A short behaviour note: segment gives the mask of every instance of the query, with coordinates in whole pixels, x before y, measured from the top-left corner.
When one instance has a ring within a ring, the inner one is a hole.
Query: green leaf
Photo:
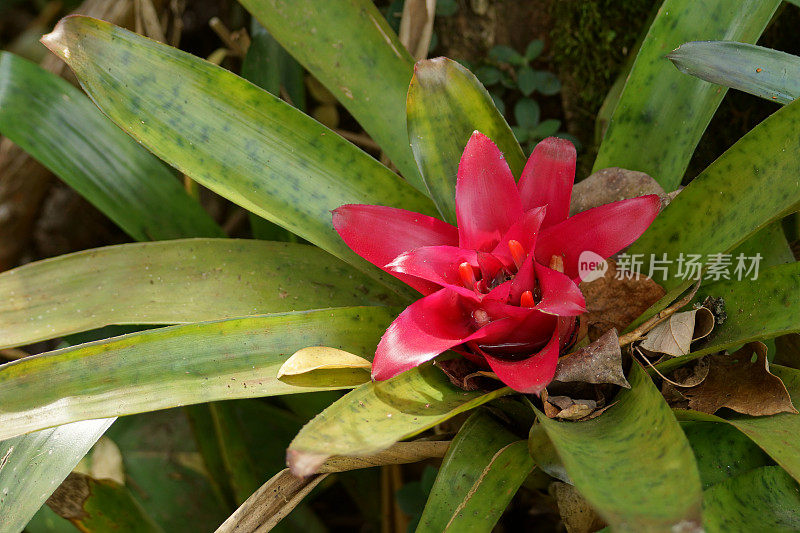
[[[485,499],[485,503],[496,508],[501,513],[516,490],[498,491],[484,494],[485,488],[492,484],[493,490],[497,488],[495,483],[488,483],[487,475],[499,464],[497,460],[508,445],[518,441],[518,437],[493,418],[488,411],[481,409],[471,415],[461,428],[451,443],[443,460],[418,526],[417,533],[446,531],[450,526],[455,531],[491,531],[499,516],[472,515],[467,507],[473,507],[477,500]],[[506,471],[507,476],[521,473],[523,480],[533,465],[525,445],[521,462]],[[469,519],[472,523],[462,523],[465,516]],[[526,472],[525,466],[531,466]]]
[[[667,56],[681,72],[709,82],[740,90],[780,104],[787,104],[800,96],[800,57],[776,50],[745,43],[726,41],[707,41],[703,42],[690,42],[683,44]]]
[[[518,176],[525,164],[525,158],[507,123],[497,109],[487,91],[470,72],[457,63],[445,58],[431,59],[418,62],[408,93],[408,133],[411,146],[425,182],[444,220],[455,224],[455,186],[459,161],[465,147],[473,131],[478,130],[492,139],[503,153],[513,173]]]
[[[725,423],[731,424],[745,434],[791,475],[800,482],[800,443],[796,437],[800,432],[800,414],[782,413],[770,416],[754,417],[738,415],[729,420],[724,419],[717,416],[693,411],[676,410],[675,414],[680,420]],[[770,371],[781,379],[789,392],[795,405],[800,405],[800,371],[777,365],[770,365]]]
[[[517,81],[520,92],[525,96],[530,96],[536,88],[537,84],[537,78],[535,72],[528,66],[524,66],[517,72]]]
[[[796,437],[800,432],[800,414],[782,413],[764,417],[750,417],[738,416],[729,422],[747,435],[800,483],[800,443]],[[800,405],[800,370],[792,369],[775,365],[770,365],[770,371],[781,378],[790,394],[794,405]]]
[[[538,91],[544,95],[550,96],[558,93],[561,89],[561,84],[559,79],[553,73],[545,71],[535,71],[535,84]]]
[[[519,65],[524,63],[525,59],[521,54],[509,46],[502,45],[498,45],[489,50],[488,56],[495,61],[503,63],[508,63],[514,65]]]
[[[432,212],[430,201],[367,154],[301,112],[233,74],[201,59],[98,20],[74,16],[63,19],[44,41],[68,63],[98,106],[127,132],[165,160],[205,186],[253,212],[276,223],[397,287],[400,285],[352,253],[332,228],[330,211],[348,202],[396,206],[419,212]]]
[[[668,371],[704,355],[739,346],[751,341],[762,340],[789,333],[800,331],[800,261],[766,269],[760,272],[756,280],[749,279],[722,281],[700,287],[694,302],[701,302],[708,296],[723,299],[727,316],[725,321],[715,327],[711,334],[698,345],[689,355],[668,360],[658,366],[661,371]]]
[[[134,487],[133,496],[159,526],[169,533],[191,533],[208,530],[225,520],[231,511],[233,503],[225,501],[215,492],[213,484],[224,480],[212,479],[213,473],[207,471],[203,459],[198,451],[198,444],[193,437],[193,429],[185,415],[190,412],[183,409],[171,409],[151,413],[121,417],[106,434],[118,447],[122,453],[127,485]],[[276,423],[274,419],[265,419],[261,425],[269,427]]]
[[[441,16],[448,17],[453,15],[457,12],[459,8],[457,0],[438,0],[436,7],[436,16]]]
[[[514,111],[515,120],[520,127],[530,130],[534,128],[538,125],[540,117],[540,108],[537,102],[528,98],[524,98],[519,100],[515,106]]]
[[[223,232],[197,202],[186,194],[176,176],[156,158],[145,150],[102,114],[82,92],[59,77],[28,61],[6,52],[0,52],[0,132],[53,172],[110,218],[136,240],[170,239],[191,236],[224,236]]]
[[[398,301],[389,291],[378,288],[371,279],[315,247],[297,244],[225,239],[189,239],[183,240],[119,245],[75,253],[29,264],[0,274],[0,346],[15,346],[114,324],[171,324],[206,321],[232,317],[308,309],[354,305],[381,305]]]
[[[540,55],[544,48],[544,41],[537,39],[530,42],[526,48],[525,55],[525,60],[531,61],[535,59]]]
[[[72,473],[49,500],[49,505],[60,515],[66,517],[82,532],[91,533],[104,533],[110,531],[123,531],[133,533],[159,533],[164,531],[148,517],[139,503],[134,499],[130,490],[117,482],[109,479],[98,480],[84,474]]]
[[[425,189],[407,142],[405,120],[405,98],[413,71],[413,59],[371,0],[332,0],[321,2],[314,0],[294,0],[289,7],[283,0],[240,0],[241,4],[310,72],[330,90],[381,147],[410,183],[424,193]]]
[[[681,422],[681,426],[691,446],[695,456],[704,489],[750,470],[772,464],[768,456],[754,443],[746,435],[729,425],[708,422],[694,421]]]
[[[703,495],[703,524],[707,533],[725,533],[735,531],[768,531],[772,533],[788,533],[800,530],[800,491],[796,482],[778,467],[769,466],[760,468],[725,481],[706,490]]]
[[[61,481],[65,479],[83,457],[113,422],[113,418],[77,422],[16,437],[0,442],[0,508],[2,512],[4,531],[21,531]]]
[[[756,42],[779,5],[780,0],[666,0],[662,5],[643,42],[614,111],[592,171],[610,167],[621,167],[645,172],[653,177],[668,191],[674,190],[679,184],[695,148],[725,93],[719,87],[682,74],[664,57],[665,53],[688,41],[722,39]]]
[[[667,298],[673,298],[692,282],[677,276],[677,261],[681,254],[701,254],[703,263],[707,262],[710,254],[727,253],[770,223],[793,211],[800,202],[800,182],[796,179],[800,168],[800,141],[794,133],[800,123],[800,103],[795,102],[784,107],[762,122],[730,148],[686,187],[655,220],[648,229],[628,250],[629,254],[642,253],[647,261],[652,253],[660,260],[664,254],[671,263],[666,281],[660,282],[667,290]]]
[[[760,267],[765,268],[782,264],[794,262],[795,260],[793,253],[783,230],[781,221],[777,220],[760,230],[731,252],[735,258],[741,253],[746,257],[755,257],[757,253],[762,256]]]
[[[491,86],[497,84],[502,79],[502,72],[496,67],[488,65],[483,65],[475,68],[475,77],[485,86]]]
[[[537,411],[538,418],[555,447],[574,485],[613,529],[646,530],[666,530],[682,522],[687,524],[700,518],[701,485],[697,467],[688,442],[661,394],[638,364],[633,364],[628,378],[632,389],[620,392],[614,405],[597,418],[583,422],[561,422],[550,419]]]
[[[557,133],[561,126],[561,121],[556,119],[549,119],[539,123],[532,133],[531,138],[539,140],[554,135]]]
[[[0,366],[0,439],[79,420],[123,415],[215,400],[255,397],[353,387],[350,375],[336,371],[294,384],[276,379],[278,369],[288,356],[299,349],[313,344],[335,347],[371,358],[378,340],[396,314],[394,309],[379,307],[355,307],[271,315],[161,328],[77,346],[26,358]]]
[[[335,455],[368,455],[384,450],[396,442],[417,434],[449,418],[506,394],[511,390],[506,387],[489,393],[477,392],[467,392],[453,386],[442,371],[428,363],[407,371],[389,380],[366,383],[347,394],[325,410],[303,427],[291,444],[286,458],[295,472],[306,473],[313,471],[328,457]]]

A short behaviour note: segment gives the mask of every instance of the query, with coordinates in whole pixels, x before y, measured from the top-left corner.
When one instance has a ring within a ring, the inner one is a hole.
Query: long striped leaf
[[[0,516],[2,520],[3,531],[15,533],[21,531],[61,481],[65,479],[83,457],[114,421],[112,418],[76,422],[12,438],[0,442]]]
[[[664,56],[669,51],[688,41],[718,39],[756,42],[779,5],[781,0],[665,0],[645,37],[611,119],[592,171],[610,167],[621,167],[645,172],[652,176],[669,192],[679,184],[697,144],[726,92],[704,81],[681,74]]]
[[[407,105],[408,137],[426,185],[444,220],[456,224],[455,199],[456,176],[461,155],[473,131],[478,130],[492,139],[503,153],[515,176],[520,176],[525,163],[525,158],[520,146],[502,115],[498,111],[488,92],[473,74],[456,62],[445,58],[417,62],[408,92]]]
[[[461,428],[449,447],[430,493],[416,533],[451,531],[491,531],[521,482],[534,466],[527,449],[527,444],[498,422],[487,411],[481,410],[473,414]],[[513,462],[508,464],[509,457],[513,458]]]
[[[92,99],[113,120],[155,154],[204,185],[253,212],[276,223],[395,286],[400,284],[354,254],[333,230],[330,211],[346,203],[390,205],[430,214],[434,209],[429,200],[367,154],[301,112],[232,73],[179,50],[158,43],[107,23],[84,17],[73,16],[63,19],[43,41],[69,64]]]
[[[406,132],[406,115],[405,100],[412,74],[413,59],[371,0],[290,0],[240,0],[241,4],[269,31],[282,46],[331,91],[382,148],[409,182],[421,191],[426,191],[408,144]]]
[[[664,531],[699,522],[701,499],[701,485],[697,466],[689,444],[678,423],[658,390],[642,368],[634,362],[629,377],[631,389],[620,392],[616,403],[599,417],[588,421],[574,423],[552,420],[537,411],[538,419],[555,447],[571,480],[579,491],[613,529],[637,531]]]
[[[223,232],[197,202],[186,194],[175,175],[155,157],[132,139],[101,113],[83,93],[61,78],[28,61],[6,52],[0,52],[0,133],[12,140],[92,203],[136,240],[155,240],[197,236],[218,237],[224,236]]]
[[[334,403],[304,426],[292,442],[287,455],[289,465],[294,472],[304,475],[312,473],[328,457],[335,455],[369,455],[384,450],[396,442],[412,436],[456,415],[507,393],[511,390],[506,387],[487,393],[479,391],[466,392],[452,385],[441,370],[428,363],[405,372],[391,379],[363,384]]]
[[[396,295],[322,250],[306,245],[246,240],[214,239],[188,239],[184,240],[120,245],[75,253],[34,263],[0,274],[0,347],[20,345],[113,324],[172,324],[207,321],[240,316],[355,305],[384,305],[398,302]]]
[[[645,254],[645,261],[653,255],[660,261],[665,256],[671,263],[667,278],[662,284],[667,290],[667,298],[673,298],[692,282],[677,275],[678,260],[682,254],[700,254],[702,262],[707,263],[711,254],[728,253],[770,223],[793,211],[800,203],[800,140],[795,133],[800,121],[800,103],[796,102],[784,107],[765,120],[736,143],[685,188],[655,220],[651,226],[627,251],[631,254]]]
[[[256,397],[352,387],[360,381],[347,372],[333,371],[305,381],[284,382],[276,378],[278,369],[291,354],[301,348],[313,345],[333,346],[370,358],[378,341],[397,311],[382,307],[354,307],[272,315],[163,328],[90,343],[26,358],[0,366],[0,439],[80,420],[137,413],[182,405],[227,399]]]
[[[709,82],[740,90],[780,104],[786,104],[800,97],[800,57],[780,51],[746,43],[727,41],[702,41],[683,44],[667,56],[681,72],[688,74]]]

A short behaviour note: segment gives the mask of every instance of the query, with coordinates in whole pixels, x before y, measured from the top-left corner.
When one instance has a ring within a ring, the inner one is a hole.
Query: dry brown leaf
[[[295,477],[287,468],[275,475],[255,492],[217,529],[215,533],[252,533],[269,531],[299,503],[315,487],[329,474],[321,474],[306,478]]]
[[[626,388],[630,388],[622,370],[622,358],[616,329],[612,329],[592,343],[573,353],[559,359],[555,374],[554,380],[562,382],[581,382],[597,384],[606,383],[615,384]]]
[[[426,59],[432,36],[436,5],[436,0],[406,0],[403,7],[403,11],[399,31],[399,39],[409,52],[417,60]]]
[[[584,498],[580,495],[575,487],[566,483],[559,482],[555,482],[551,484],[549,491],[556,500],[561,518],[568,533],[591,533],[599,530],[605,526],[603,519],[596,513]]]
[[[653,280],[645,276],[635,276],[631,278],[616,279],[617,268],[615,262],[611,259],[607,259],[608,269],[603,277],[590,282],[581,282],[580,288],[586,300],[587,311],[584,316],[586,321],[590,340],[595,340],[612,328],[622,331],[632,322],[665,294],[664,289]]]
[[[695,310],[676,313],[663,322],[655,326],[645,337],[641,342],[640,347],[651,354],[663,354],[675,357],[688,354],[694,330],[695,320]]]
[[[702,383],[708,377],[711,359],[707,356],[696,360],[685,366],[675,370],[669,379],[679,386],[686,388],[694,387]]]
[[[782,412],[797,413],[782,381],[776,376],[770,373],[768,367],[766,346],[759,342],[751,342],[733,354],[710,356],[710,367],[707,378],[699,385],[680,392],[689,399],[689,408],[712,414],[721,408],[726,407],[740,413],[755,416],[771,415]],[[751,361],[755,353],[755,362]]]
[[[704,306],[688,311],[673,314],[668,319],[654,327],[641,342],[640,347],[650,354],[662,354],[674,357],[682,356],[689,353],[691,342],[704,338],[710,334],[714,326],[714,314]]]
[[[371,370],[371,362],[357,355],[339,349],[321,346],[314,346],[301,349],[296,352],[285,361],[278,371],[277,377],[300,375],[317,370],[350,369],[363,369],[367,371]]]
[[[632,198],[639,196],[653,194],[664,196],[666,192],[654,179],[645,173],[614,167],[598,170],[575,185],[572,192],[570,207],[570,215],[595,207],[620,200]]]

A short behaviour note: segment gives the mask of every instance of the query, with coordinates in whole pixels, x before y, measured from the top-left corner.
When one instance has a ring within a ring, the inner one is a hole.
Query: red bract
[[[505,384],[520,392],[538,394],[553,378],[560,349],[570,342],[585,304],[578,282],[578,258],[583,251],[591,251],[606,258],[632,243],[645,231],[659,211],[660,199],[652,195],[611,203],[568,217],[577,154],[570,141],[549,137],[536,146],[517,184],[498,147],[482,133],[473,133],[460,160],[456,188],[457,228],[440,220],[400,209],[368,205],[344,205],[333,212],[333,225],[341,237],[359,255],[423,293],[424,297],[407,307],[389,327],[378,345],[373,364],[373,379],[384,380],[416,366],[451,348],[478,364],[488,365]]]

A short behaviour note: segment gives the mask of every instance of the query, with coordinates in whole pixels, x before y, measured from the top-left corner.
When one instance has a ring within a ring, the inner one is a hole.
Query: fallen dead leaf
[[[645,337],[641,342],[640,347],[651,354],[662,354],[674,357],[688,354],[694,330],[695,316],[695,311],[688,311],[674,314],[665,321],[655,326]]]
[[[630,388],[629,384],[624,375],[622,367],[622,356],[616,329],[612,329],[595,341],[573,353],[559,359],[555,374],[554,380],[562,382],[581,382],[597,384],[608,383]]]
[[[751,342],[732,354],[710,356],[710,368],[706,378],[700,385],[680,391],[689,399],[689,408],[699,411],[713,414],[721,408],[726,407],[740,413],[755,416],[764,416],[783,412],[797,413],[789,395],[781,379],[769,372],[766,346],[759,342]]]
[[[550,485],[549,491],[556,500],[561,518],[568,533],[591,533],[601,529],[606,525],[603,520],[580,494],[575,487],[569,484],[560,482],[555,482]]]
[[[611,259],[607,259],[608,269],[603,277],[590,282],[580,282],[580,288],[586,300],[586,306],[587,310],[584,316],[587,324],[589,337],[593,342],[612,328],[622,331],[632,322],[665,294],[664,289],[653,280],[645,276],[636,276],[629,278],[616,279],[617,268],[615,262]]]
[[[549,396],[545,389],[540,396],[543,404],[545,415],[549,418],[557,418],[567,420],[578,420],[587,417],[597,410],[597,402],[593,400],[577,399],[574,400],[567,396]]]
[[[651,194],[656,194],[663,197],[665,193],[664,189],[651,177],[646,173],[615,167],[598,170],[576,184],[573,189],[570,206],[570,215],[595,207],[620,200]]]
[[[278,379],[284,376],[291,376],[303,374],[317,370],[348,369],[358,369],[371,370],[371,364],[368,360],[354,354],[338,349],[319,346],[302,348],[288,358],[280,368],[277,374]]]
[[[662,354],[674,357],[683,356],[690,352],[691,343],[709,335],[714,326],[714,316],[711,311],[704,307],[674,314],[663,322],[657,325],[645,336],[640,345],[642,349],[650,354]]]

